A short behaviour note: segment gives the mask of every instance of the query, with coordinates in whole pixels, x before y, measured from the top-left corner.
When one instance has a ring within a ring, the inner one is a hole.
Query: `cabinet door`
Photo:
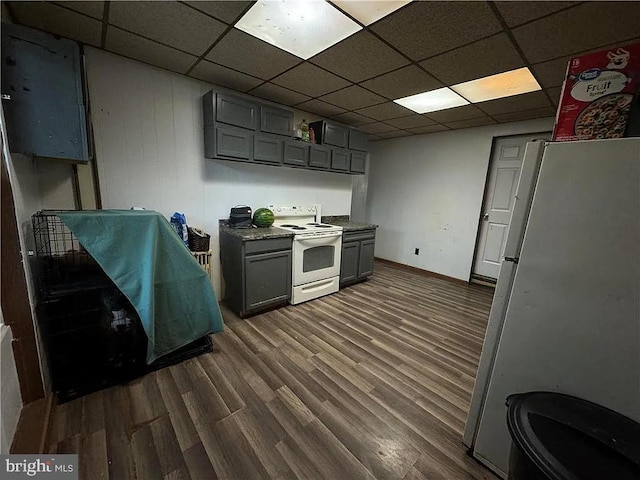
[[[340,283],[342,284],[357,280],[358,276],[358,270],[360,246],[360,242],[342,243],[342,250],[340,272]]]
[[[293,132],[293,112],[291,111],[271,106],[261,105],[261,117],[260,130],[263,132],[284,135],[291,137]]]
[[[2,94],[11,96],[2,102],[7,128],[10,152],[85,162],[89,159],[79,43],[15,24],[2,23]]]
[[[255,130],[257,125],[257,104],[241,98],[232,96],[225,94],[216,94],[216,121],[248,129]]]
[[[316,168],[328,169],[330,165],[331,154],[331,150],[330,148],[312,144],[310,147],[309,158],[309,166]]]
[[[366,153],[362,152],[350,152],[350,172],[354,173],[358,173],[362,174],[365,173],[366,167]]]
[[[346,148],[348,145],[348,129],[344,127],[327,123],[325,121],[323,130],[322,143],[339,147]]]
[[[284,164],[305,167],[309,164],[309,144],[305,142],[301,142],[292,140],[287,140],[285,143]]]
[[[215,147],[216,157],[225,157],[235,159],[248,161],[252,158],[253,134],[249,131],[236,128],[218,125],[215,129],[216,131],[216,142]]]
[[[245,312],[252,310],[277,302],[289,299],[291,294],[291,284],[292,266],[291,262],[292,254],[290,250],[245,256]]]
[[[275,164],[281,164],[283,159],[283,142],[282,138],[262,135],[256,135],[254,138],[254,148],[253,157],[254,161]]]
[[[340,171],[349,171],[349,152],[345,150],[333,149],[331,152],[331,170]]]
[[[368,145],[368,137],[366,133],[353,129],[349,129],[349,141],[348,148],[354,150],[363,151],[367,151]]]
[[[358,278],[362,278],[370,275],[373,273],[374,259],[374,255],[375,239],[368,240],[364,240],[360,242],[360,246],[358,268]]]

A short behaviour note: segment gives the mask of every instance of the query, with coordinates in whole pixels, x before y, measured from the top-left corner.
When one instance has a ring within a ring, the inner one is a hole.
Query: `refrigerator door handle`
[[[518,262],[518,257],[514,257],[506,256],[504,257],[504,261],[513,262],[515,264],[519,263]]]

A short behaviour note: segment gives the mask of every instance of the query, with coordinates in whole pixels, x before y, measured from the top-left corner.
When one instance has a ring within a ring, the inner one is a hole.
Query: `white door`
[[[549,133],[504,137],[496,139],[493,150],[484,202],[473,271],[474,276],[492,279],[497,279],[505,247],[514,200],[521,169],[526,143],[535,139],[549,139]]]

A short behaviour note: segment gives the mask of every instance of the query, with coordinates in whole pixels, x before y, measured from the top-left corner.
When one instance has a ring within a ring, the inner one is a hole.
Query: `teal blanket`
[[[96,210],[58,213],[60,218],[128,299],[136,309],[148,338],[147,364],[205,335],[223,331],[223,323],[216,297],[207,274],[193,257],[165,218],[157,212],[145,210]]]

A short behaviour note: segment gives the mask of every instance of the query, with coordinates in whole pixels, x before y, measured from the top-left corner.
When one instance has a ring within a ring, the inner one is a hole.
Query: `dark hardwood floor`
[[[420,275],[378,262],[373,277],[368,281],[306,304],[284,307],[242,321],[225,309],[226,332],[213,336],[214,352],[150,374],[129,384],[104,390],[56,407],[49,439],[50,452],[80,454],[80,479],[269,479],[307,478],[312,479],[491,479],[496,478],[467,455],[461,439],[493,291],[485,287],[460,285]]]

